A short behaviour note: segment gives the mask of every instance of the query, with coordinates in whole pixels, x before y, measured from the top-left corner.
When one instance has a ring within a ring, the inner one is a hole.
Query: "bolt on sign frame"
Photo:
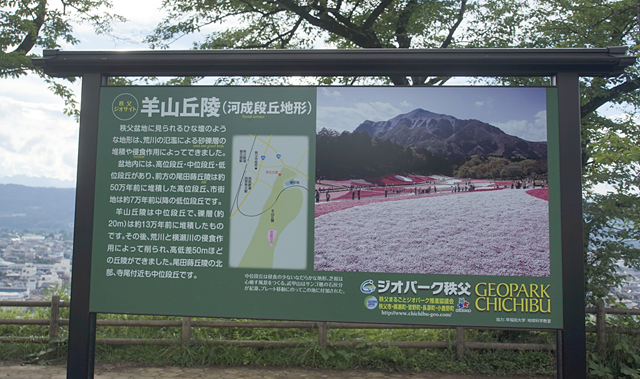
[[[636,58],[627,55],[624,47],[587,49],[444,49],[440,50],[386,49],[342,50],[225,50],[203,51],[71,51],[45,50],[42,58],[33,58],[33,63],[48,75],[58,77],[83,76],[82,87],[74,241],[72,289],[69,339],[68,378],[93,378],[96,314],[90,307],[92,256],[94,240],[94,201],[96,193],[97,168],[100,164],[99,129],[101,94],[109,76],[397,76],[551,76],[552,97],[557,99],[557,150],[558,205],[561,260],[561,322],[556,323],[557,340],[558,378],[584,378],[586,374],[584,262],[582,248],[581,167],[579,76],[615,76],[634,63]],[[360,289],[365,294],[375,291],[375,284],[369,283],[365,281]],[[379,302],[374,298],[374,308]]]

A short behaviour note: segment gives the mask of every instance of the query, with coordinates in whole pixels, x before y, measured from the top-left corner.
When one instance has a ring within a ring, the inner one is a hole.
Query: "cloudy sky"
[[[63,101],[48,90],[47,84],[33,74],[19,79],[0,79],[0,183],[25,182],[25,177],[46,178],[53,180],[26,180],[29,184],[45,183],[51,186],[75,186],[78,140],[78,126],[74,119],[62,114]],[[71,45],[61,42],[61,50],[94,50],[117,49],[121,50],[146,49],[146,45],[141,42],[145,35],[149,34],[165,14],[160,9],[161,0],[144,0],[138,1],[112,0],[114,5],[113,11],[127,18],[128,22],[115,24],[113,36],[97,36],[89,25],[74,25],[74,36],[82,42],[76,45]],[[177,49],[190,49],[192,40],[185,38],[175,42],[171,47]],[[78,98],[80,94],[80,83],[71,85]],[[41,50],[34,50],[35,53],[41,54]],[[58,2],[50,2],[54,5]]]

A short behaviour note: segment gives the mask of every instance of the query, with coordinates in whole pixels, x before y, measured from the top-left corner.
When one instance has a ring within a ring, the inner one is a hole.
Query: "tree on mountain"
[[[492,156],[484,157],[474,155],[460,165],[454,173],[455,176],[463,178],[488,179],[505,179],[510,180],[535,179],[541,177],[546,177],[547,171],[547,163],[546,159],[520,159],[516,158],[508,159],[501,157]]]
[[[446,159],[436,156],[425,149],[416,149],[405,147],[389,140],[372,139],[367,132],[362,133],[345,131],[341,133],[324,128],[316,134],[316,178],[342,180],[356,178],[377,178],[391,173],[410,174],[438,174],[451,175],[451,170]]]
[[[36,57],[38,48],[48,49],[59,48],[61,41],[72,44],[80,42],[73,36],[73,23],[89,22],[98,34],[107,33],[111,31],[110,27],[112,22],[118,20],[123,21],[122,17],[105,12],[112,6],[110,0],[66,0],[52,3],[47,0],[0,0],[0,79],[9,78],[17,78],[33,72],[42,77],[49,85],[51,90],[65,100],[65,113],[78,116],[77,103],[72,93],[66,85],[54,81],[32,65],[31,58]],[[76,78],[68,78],[72,83]]]

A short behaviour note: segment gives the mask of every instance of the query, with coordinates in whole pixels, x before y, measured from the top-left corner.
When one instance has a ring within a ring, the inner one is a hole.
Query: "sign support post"
[[[81,111],[79,140],[77,182],[75,214],[74,237],[73,271],[71,289],[71,304],[69,320],[69,351],[67,365],[67,378],[93,378],[95,343],[96,314],[89,311],[91,259],[93,230],[96,163],[96,156],[98,132],[99,97],[101,84],[107,84],[100,73],[84,73],[82,79]]]
[[[561,359],[558,363],[558,377],[565,379],[586,377],[585,299],[585,293],[582,209],[582,168],[580,100],[579,91],[579,75],[575,73],[558,73],[553,79],[553,83],[558,89],[558,97],[560,156],[561,198],[560,203],[562,218],[561,228],[562,248],[563,316],[563,330],[561,334],[561,343],[557,348]]]

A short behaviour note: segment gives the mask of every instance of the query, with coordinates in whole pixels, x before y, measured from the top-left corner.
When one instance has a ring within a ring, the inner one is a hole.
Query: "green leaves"
[[[67,0],[62,2],[63,10],[53,9],[56,4],[51,4],[46,0],[0,0],[0,79],[7,78],[17,78],[31,72],[36,73],[49,84],[49,89],[54,93],[64,99],[65,104],[64,113],[77,119],[79,115],[78,104],[72,91],[64,84],[55,81],[51,78],[46,76],[32,65],[31,58],[36,57],[31,51],[37,47],[48,49],[60,48],[60,40],[70,44],[75,44],[79,42],[73,35],[73,29],[72,24],[86,22],[92,25],[96,34],[107,34],[111,32],[111,25],[117,21],[126,21],[123,17],[107,12],[111,7],[110,0]],[[76,78],[69,78],[70,83]]]
[[[583,78],[581,82],[583,165],[583,210],[587,300],[591,303],[599,299],[615,300],[611,291],[627,279],[617,271],[619,263],[632,267],[640,267],[640,250],[632,247],[627,241],[637,239],[639,234],[640,218],[638,193],[640,186],[640,129],[636,105],[640,103],[640,86],[639,65],[637,64],[615,78]],[[541,0],[539,6],[531,12],[529,20],[531,27],[523,31],[520,37],[526,47],[586,47],[631,46],[629,53],[638,55],[638,17],[635,0]],[[619,116],[605,116],[601,113],[604,104],[615,105],[608,113],[618,113]],[[607,193],[602,193],[603,184],[608,187]],[[606,372],[599,372],[600,377],[608,377]]]
[[[637,338],[629,336],[629,337],[619,334],[614,334],[612,335],[607,335],[606,345],[599,351],[600,355],[593,353],[588,354],[587,359],[588,367],[590,375],[606,379],[617,378],[640,378],[640,356],[638,355]],[[637,324],[632,319],[631,324]],[[634,339],[629,341],[630,337]]]
[[[596,361],[594,354],[590,354],[590,356],[588,360],[588,364],[589,374],[594,376],[599,377],[606,379],[612,379],[613,375],[610,368]]]
[[[17,77],[24,75],[34,69],[29,59],[34,56],[31,52],[35,46],[50,49],[59,47],[59,41],[74,44],[79,42],[73,35],[72,22],[89,22],[98,34],[109,33],[112,21],[125,21],[122,17],[105,12],[112,4],[107,0],[68,0],[63,3],[63,10],[52,9],[52,5],[46,0],[0,0],[0,78]]]
[[[454,36],[469,7],[466,0],[437,0],[425,1],[409,0],[399,1],[387,0],[378,2],[353,0],[323,1],[278,0],[258,1],[215,0],[204,2],[192,0],[165,0],[163,6],[170,11],[167,17],[146,40],[153,48],[165,48],[183,35],[199,32],[203,26],[228,23],[236,26],[205,35],[203,41],[195,44],[195,48],[311,48],[320,41],[336,48],[368,48],[453,47],[458,43]]]
[[[594,164],[605,165],[612,165],[620,162],[627,165],[640,160],[640,148],[633,143],[636,138],[624,136],[610,131],[604,131],[602,137],[596,142],[590,143],[588,147],[592,152],[591,156]]]

